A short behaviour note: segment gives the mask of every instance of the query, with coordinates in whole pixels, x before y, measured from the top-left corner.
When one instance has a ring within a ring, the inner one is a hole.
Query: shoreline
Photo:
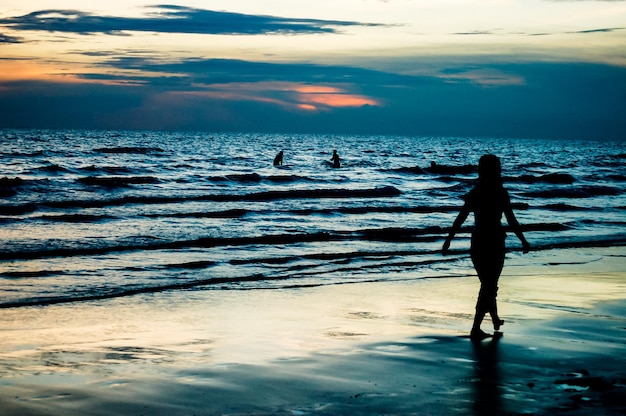
[[[155,415],[226,414],[230,415],[445,414],[622,414],[626,409],[626,299],[626,271],[620,271],[624,257],[615,256],[590,265],[563,264],[530,273],[514,259],[501,280],[499,306],[505,322],[503,338],[472,343],[467,338],[478,288],[476,277],[364,283],[307,288],[246,291],[189,291],[68,305],[0,311],[0,326],[4,335],[0,357],[0,407],[9,415],[75,415],[148,414]]]

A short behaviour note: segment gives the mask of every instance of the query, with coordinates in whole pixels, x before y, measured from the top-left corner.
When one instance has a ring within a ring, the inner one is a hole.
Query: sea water
[[[583,263],[607,255],[624,258],[626,194],[626,142],[444,137],[408,137],[95,131],[0,130],[0,308],[16,308],[33,305],[102,301],[111,298],[190,291],[254,290],[406,279],[462,278],[473,274],[468,252],[472,217],[457,236],[447,257],[440,254],[442,242],[477,175],[477,160],[487,152],[501,157],[505,186],[509,191],[517,217],[532,247],[531,256],[520,259],[520,242],[509,232],[507,265],[531,261],[542,267],[550,259],[569,258],[579,247],[595,253]],[[341,158],[341,168],[333,168],[330,159],[335,148]],[[276,153],[284,151],[284,165],[272,166]]]

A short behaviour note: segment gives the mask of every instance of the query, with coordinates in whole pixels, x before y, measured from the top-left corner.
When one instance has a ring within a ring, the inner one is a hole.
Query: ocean
[[[115,298],[135,296],[145,301],[172,292],[281,289],[390,280],[459,279],[474,276],[469,254],[470,217],[445,258],[439,251],[466,193],[475,183],[479,156],[494,153],[502,159],[503,175],[518,219],[533,250],[522,257],[520,242],[508,232],[506,273],[514,273],[518,265],[545,267],[561,261],[587,263],[609,256],[626,257],[626,142],[489,138],[143,132],[125,131],[0,130],[0,309],[82,302],[101,302]],[[333,168],[329,161],[335,148],[341,158],[341,168]],[[271,162],[280,150],[284,151],[284,166],[274,167]],[[579,248],[586,250],[577,258]]]

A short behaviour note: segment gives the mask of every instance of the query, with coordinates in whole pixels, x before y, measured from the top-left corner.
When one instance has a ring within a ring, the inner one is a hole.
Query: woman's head
[[[500,160],[497,156],[490,154],[486,154],[481,157],[479,161],[478,169],[479,179],[479,183],[483,184],[494,185],[502,185],[501,170],[501,165]]]

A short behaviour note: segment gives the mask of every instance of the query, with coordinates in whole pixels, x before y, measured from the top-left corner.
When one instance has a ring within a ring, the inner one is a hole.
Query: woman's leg
[[[497,294],[498,290],[497,283],[497,277],[495,280],[493,275],[487,281],[489,283],[481,283],[481,287],[477,304],[477,315],[479,310],[484,319],[485,314],[489,312],[495,330],[498,330],[502,322],[498,315],[497,304]]]
[[[500,320],[497,314],[496,295],[497,291],[497,287],[494,287],[492,283],[487,283],[483,275],[481,285],[475,310],[475,315],[471,332],[472,336],[483,337],[488,335],[479,329],[486,314],[490,313],[495,328],[495,322],[499,322]],[[483,273],[479,273],[480,276]]]
[[[498,246],[497,249],[492,251],[479,250],[473,249],[471,253],[473,262],[481,284],[476,307],[476,312],[472,329],[472,333],[481,334],[480,326],[486,314],[489,313],[495,330],[498,330],[503,323],[498,314],[496,298],[497,298],[498,284],[499,277],[503,267],[504,259],[504,249],[500,250]],[[492,245],[491,249],[495,248]]]

